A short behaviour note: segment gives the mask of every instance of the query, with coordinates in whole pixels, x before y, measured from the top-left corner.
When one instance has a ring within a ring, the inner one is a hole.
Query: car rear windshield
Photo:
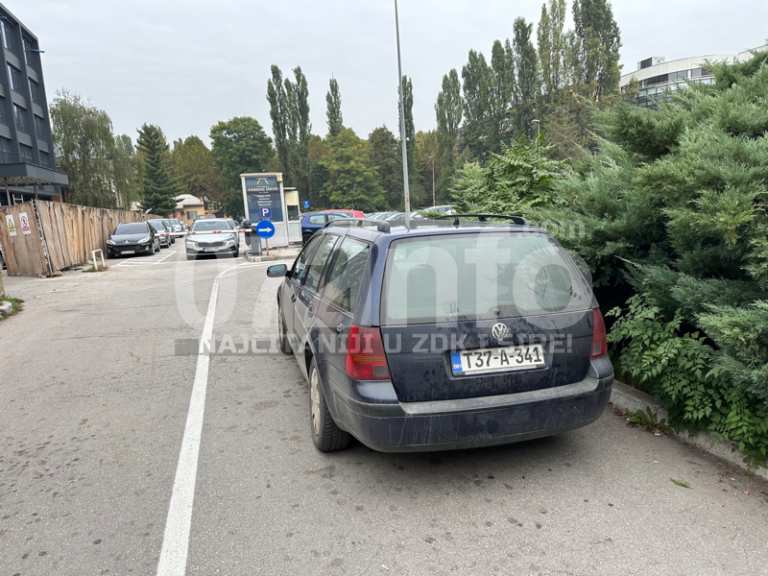
[[[197,232],[216,231],[228,231],[232,230],[231,226],[228,222],[224,221],[210,220],[205,220],[201,221],[195,221],[192,226],[191,231]]]
[[[588,309],[591,304],[591,291],[584,278],[559,246],[548,235],[528,232],[486,232],[478,234],[436,235],[397,240],[392,243],[387,258],[381,314],[382,325],[417,324],[516,317]]]
[[[137,234],[144,233],[148,232],[147,224],[142,222],[138,223],[127,223],[118,225],[115,230],[114,234]]]

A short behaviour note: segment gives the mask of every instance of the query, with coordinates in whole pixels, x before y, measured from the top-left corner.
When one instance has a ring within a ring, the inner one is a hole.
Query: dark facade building
[[[37,194],[40,199],[61,200],[60,185],[68,184],[67,175],[57,171],[56,167],[42,66],[41,54],[37,37],[16,18],[4,5],[0,4],[0,42],[2,46],[2,72],[0,76],[0,205],[14,204],[30,200]]]

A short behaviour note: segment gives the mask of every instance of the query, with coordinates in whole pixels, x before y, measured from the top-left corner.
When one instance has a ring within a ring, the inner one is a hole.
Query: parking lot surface
[[[309,436],[309,392],[293,357],[256,351],[211,355],[207,366],[196,467],[182,479],[192,491],[190,530],[169,536],[167,529],[172,498],[178,496],[178,465],[200,376],[200,357],[179,352],[177,343],[200,339],[209,317],[214,340],[244,348],[243,342],[277,333],[275,296],[280,280],[266,278],[265,264],[244,264],[242,258],[187,262],[180,242],[152,257],[112,260],[106,273],[69,272],[52,280],[6,278],[6,290],[25,301],[25,312],[0,323],[0,575],[158,574],[161,552],[171,538],[186,539],[186,561],[179,572],[191,575],[318,574],[646,574],[679,575],[760,574],[768,570],[768,486],[672,439],[631,428],[610,409],[592,426],[548,439],[490,449],[422,454],[382,454],[355,442],[349,450],[327,455],[316,451]],[[208,315],[213,286],[218,290],[213,316]]]

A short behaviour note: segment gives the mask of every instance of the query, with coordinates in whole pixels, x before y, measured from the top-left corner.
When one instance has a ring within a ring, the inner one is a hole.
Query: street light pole
[[[537,147],[539,142],[540,136],[540,120],[536,119],[533,119],[531,123],[535,124],[536,130],[536,135],[535,144]]]
[[[433,207],[436,206],[435,182],[435,157],[433,156],[428,156],[430,157],[428,158],[432,160],[433,167],[432,165],[433,171],[432,169],[433,199]]]
[[[399,84],[400,127],[402,147],[403,165],[404,192],[405,214],[405,223],[406,229],[410,229],[410,204],[409,193],[408,170],[407,148],[405,122],[405,116],[402,67],[401,62],[399,25],[398,6],[397,0],[394,0],[396,26],[397,52],[399,80]]]

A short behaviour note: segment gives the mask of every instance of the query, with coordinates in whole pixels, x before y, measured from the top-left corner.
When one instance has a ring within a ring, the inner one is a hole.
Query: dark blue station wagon
[[[546,230],[531,227],[519,217],[511,224],[484,221],[486,217],[452,216],[446,219],[413,221],[410,229],[375,220],[349,219],[332,222],[309,241],[289,271],[285,264],[269,267],[269,277],[286,277],[278,292],[278,321],[281,351],[294,354],[310,386],[310,430],[316,447],[324,452],[346,448],[353,437],[372,449],[388,452],[460,449],[516,442],[563,433],[598,420],[609,400],[614,377],[607,351],[604,323],[590,286],[568,254]]]

